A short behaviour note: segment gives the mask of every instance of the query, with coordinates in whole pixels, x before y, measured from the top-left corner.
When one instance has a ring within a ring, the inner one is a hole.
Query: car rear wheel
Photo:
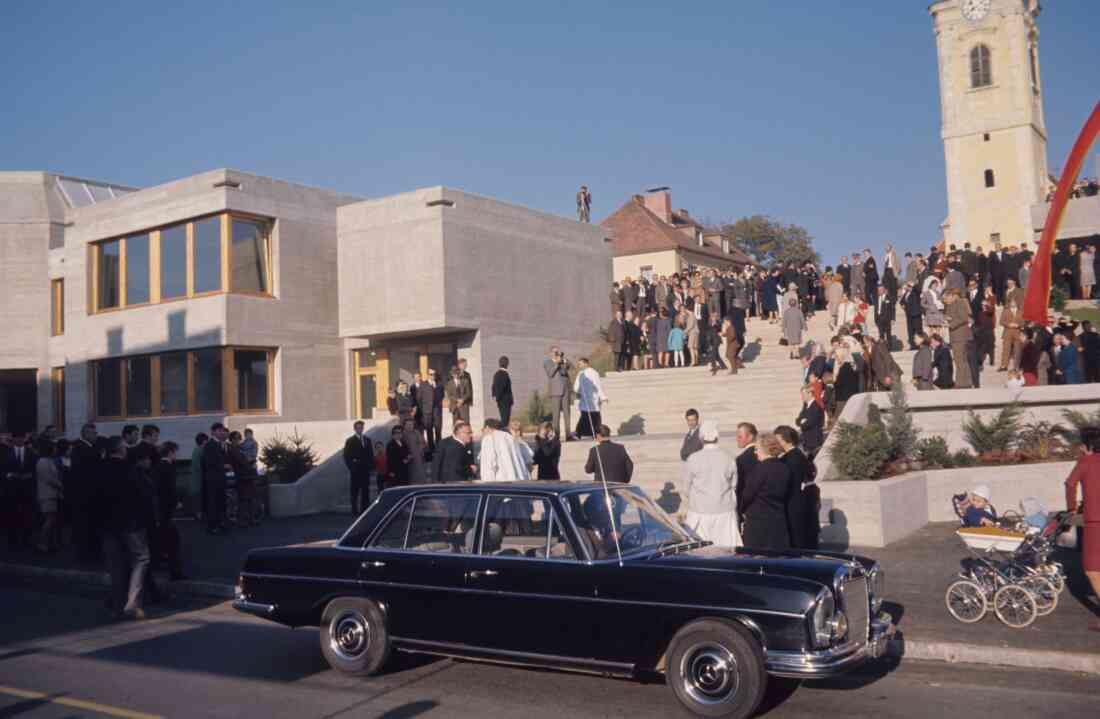
[[[763,697],[767,682],[762,650],[758,642],[744,630],[732,624],[716,620],[701,620],[688,625],[679,631],[670,643],[667,667],[667,682],[683,707],[693,714],[708,717],[727,717],[731,719],[745,719],[754,713]]]
[[[365,676],[377,673],[387,661],[391,650],[391,645],[383,613],[375,602],[360,598],[337,598],[328,604],[322,616],[319,636],[322,653],[331,666],[342,673],[358,676]]]

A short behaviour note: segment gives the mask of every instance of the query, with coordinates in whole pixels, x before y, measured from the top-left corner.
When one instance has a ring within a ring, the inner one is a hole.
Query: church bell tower
[[[976,248],[1033,242],[1030,207],[1044,200],[1049,182],[1042,91],[1038,54],[1039,0],[942,0],[929,7],[937,43],[948,210],[943,230],[947,246],[969,243]]]

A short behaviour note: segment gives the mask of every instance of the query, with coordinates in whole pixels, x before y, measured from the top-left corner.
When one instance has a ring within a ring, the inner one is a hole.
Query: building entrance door
[[[382,349],[362,349],[353,351],[355,368],[354,375],[354,412],[358,418],[368,419],[372,418],[375,408],[386,408],[387,387],[389,382],[389,362],[388,353]]]
[[[33,369],[20,369],[16,370],[0,370],[0,432],[34,432],[38,430],[37,417],[37,372]]]

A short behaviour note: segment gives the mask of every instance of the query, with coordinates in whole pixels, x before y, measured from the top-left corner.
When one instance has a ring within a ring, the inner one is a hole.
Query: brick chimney
[[[671,195],[669,190],[662,190],[645,195],[644,200],[645,207],[655,214],[667,224],[671,224],[671,214],[672,210],[671,201]]]

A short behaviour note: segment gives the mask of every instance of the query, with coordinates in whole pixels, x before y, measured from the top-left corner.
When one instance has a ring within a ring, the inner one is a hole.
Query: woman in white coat
[[[602,423],[601,405],[609,401],[603,391],[598,372],[592,368],[588,359],[583,357],[578,360],[579,371],[574,382],[574,393],[578,399],[579,419],[576,434],[581,437],[594,437],[596,432]]]

